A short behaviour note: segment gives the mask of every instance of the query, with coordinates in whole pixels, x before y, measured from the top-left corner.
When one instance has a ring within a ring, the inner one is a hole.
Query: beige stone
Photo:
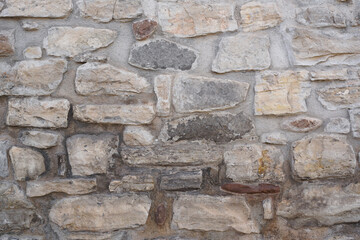
[[[345,28],[347,19],[346,18],[346,14],[340,10],[338,6],[327,4],[320,4],[322,5],[317,5],[299,9],[297,9],[297,14],[296,19],[298,23],[308,26],[315,27],[330,27]]]
[[[0,33],[0,57],[6,57],[14,55],[15,51],[15,31],[13,30],[1,30]]]
[[[155,142],[155,137],[149,129],[145,127],[141,126],[126,126],[124,131],[123,134],[123,139],[126,145],[132,146],[136,146],[138,145],[142,146],[151,145]]]
[[[116,0],[80,0],[76,2],[78,6],[82,17],[89,17],[100,22],[109,22],[112,20],[113,16],[114,8]]]
[[[311,88],[307,70],[293,71],[289,70],[284,72],[266,71],[257,76],[255,90],[255,115],[281,115],[293,113],[307,112],[306,99],[310,94]]]
[[[33,46],[35,47],[29,47],[24,50],[23,54],[25,58],[30,59],[40,59],[42,56],[42,52],[41,47],[37,46]]]
[[[265,133],[261,135],[261,139],[260,137],[262,143],[272,144],[277,145],[283,145],[287,144],[287,139],[286,135],[280,132],[268,132],[270,133]]]
[[[352,82],[348,82],[345,84],[334,86],[328,86],[321,89],[317,91],[318,99],[325,108],[329,110],[334,110],[360,107],[360,85],[357,80]]]
[[[263,200],[262,204],[263,202],[264,219],[267,220],[273,219],[274,215],[274,207],[273,198],[271,197],[269,197],[264,200]]]
[[[113,19],[118,20],[125,22],[138,18],[142,15],[143,11],[142,7],[141,2],[140,0],[117,0],[115,4],[114,10],[114,14]]]
[[[34,130],[29,130],[21,133],[20,140],[23,144],[29,146],[38,148],[42,149],[46,149],[52,147],[53,147],[59,144],[62,138],[60,134],[55,132],[49,132]]]
[[[313,81],[344,81],[354,79],[358,77],[356,73],[353,73],[356,71],[351,71],[351,70],[347,68],[342,68],[344,69],[339,69],[319,70],[314,70],[310,72],[310,80]]]
[[[170,75],[159,75],[155,77],[154,82],[154,91],[157,97],[156,111],[158,116],[168,116],[170,115],[171,107],[171,93],[173,80],[174,76]]]
[[[126,175],[120,180],[113,180],[110,182],[109,189],[110,192],[114,192],[118,193],[132,191],[152,191],[155,187],[155,180],[153,176],[151,175]]]

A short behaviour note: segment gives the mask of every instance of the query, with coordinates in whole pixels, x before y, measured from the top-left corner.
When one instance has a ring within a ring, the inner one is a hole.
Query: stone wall
[[[353,240],[360,239],[360,190],[358,160],[360,127],[360,2],[355,0],[153,0],[0,0],[0,240],[78,239],[157,240],[231,239],[250,240]]]

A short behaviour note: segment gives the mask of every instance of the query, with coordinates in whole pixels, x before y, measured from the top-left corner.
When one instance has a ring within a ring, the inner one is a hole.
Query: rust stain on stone
[[[164,204],[160,204],[157,208],[155,214],[155,221],[157,225],[161,226],[165,224],[166,218],[166,208]]]
[[[313,127],[317,124],[315,123],[317,122],[305,119],[300,119],[302,120],[298,120],[291,122],[291,125],[298,128],[306,128]]]
[[[9,39],[5,36],[1,36],[0,34],[0,56],[6,56],[10,55],[14,53],[13,49],[10,43],[9,44]]]
[[[259,162],[258,174],[262,177],[266,174],[266,169],[267,171],[268,166],[272,161],[268,154],[268,150],[263,150],[262,153],[262,157],[258,160]]]
[[[144,40],[148,38],[154,33],[157,28],[157,22],[153,20],[145,19],[147,20],[144,20],[133,23],[133,31],[136,39],[139,40]]]
[[[280,191],[280,187],[272,184],[268,184],[250,185],[246,185],[235,183],[229,183],[221,186],[221,190],[232,193],[245,194],[253,194],[264,193],[268,194],[273,193],[279,193]]]

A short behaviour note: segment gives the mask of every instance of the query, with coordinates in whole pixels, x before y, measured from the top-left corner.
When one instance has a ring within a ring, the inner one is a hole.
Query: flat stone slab
[[[123,132],[123,140],[126,145],[133,146],[145,146],[154,144],[155,140],[155,136],[153,134],[148,128],[141,126],[126,126]]]
[[[318,5],[302,8],[296,9],[297,14],[296,17],[296,21],[301,24],[306,26],[317,27],[327,27],[346,28],[346,24],[347,18],[345,12],[341,11],[338,6],[327,4]]]
[[[156,110],[158,116],[169,116],[171,111],[172,95],[171,96],[174,75],[159,75],[154,78],[154,91],[156,95],[157,99]]]
[[[333,133],[346,134],[350,132],[350,121],[346,118],[331,118],[325,128],[324,131],[329,133]],[[349,116],[350,114],[350,119],[352,119],[352,114],[350,110]],[[353,135],[355,138],[354,134]],[[353,128],[354,130],[354,127]],[[359,136],[360,138],[360,135]]]
[[[160,185],[160,189],[164,190],[173,191],[179,191],[201,189],[202,179],[202,171],[200,170],[194,170],[192,171],[185,171],[171,172],[167,174],[165,174],[161,176]]]
[[[317,91],[318,99],[325,108],[329,110],[336,110],[350,108],[355,108],[360,107],[360,85],[354,81],[346,84],[335,86],[328,86],[321,89]]]
[[[110,182],[109,189],[110,192],[120,193],[124,192],[135,191],[150,191],[154,190],[155,186],[155,180],[153,176],[151,175],[146,174],[144,175],[127,175],[123,176],[121,180],[113,180]]]
[[[246,185],[235,183],[226,183],[228,184],[224,184],[221,186],[221,190],[231,193],[238,194],[270,194],[279,193],[280,191],[280,187],[275,185],[269,184],[250,185]]]

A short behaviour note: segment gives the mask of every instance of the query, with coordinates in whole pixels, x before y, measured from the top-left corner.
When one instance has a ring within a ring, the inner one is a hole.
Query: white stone
[[[34,31],[38,30],[40,26],[39,25],[38,23],[27,20],[23,20],[22,22],[21,20],[21,25],[24,30],[27,31]]]
[[[170,115],[171,107],[171,95],[173,80],[174,76],[170,75],[159,75],[155,77],[154,82],[154,91],[157,97],[156,111],[158,116],[168,116]]]
[[[38,59],[42,57],[42,52],[41,47],[37,46],[33,46],[35,47],[29,47],[24,50],[23,54],[25,58],[30,59]]]
[[[62,138],[60,134],[55,132],[49,132],[34,130],[29,130],[21,133],[20,140],[23,144],[29,146],[38,148],[42,149],[46,149],[52,147],[53,147],[59,144]]]
[[[287,141],[286,135],[280,132],[269,132],[271,133],[266,133],[262,134],[260,138],[262,143],[272,144],[277,145],[284,145],[288,142]]]
[[[126,145],[133,146],[142,146],[151,145],[155,142],[155,137],[149,129],[145,127],[141,126],[126,126],[124,131],[123,134],[123,139]]]

